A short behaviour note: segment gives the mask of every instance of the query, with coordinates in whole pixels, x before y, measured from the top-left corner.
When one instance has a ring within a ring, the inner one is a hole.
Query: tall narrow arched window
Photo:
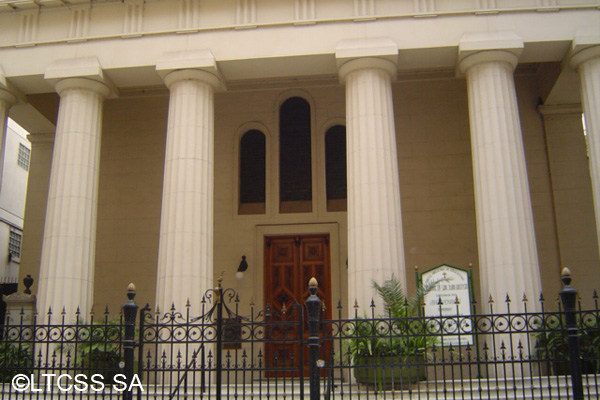
[[[239,174],[240,178],[239,191],[239,214],[265,214],[266,169],[265,165],[266,159],[266,143],[265,136],[260,130],[248,130],[242,137],[240,143]]]
[[[299,97],[292,97],[285,101],[280,108],[280,136],[279,157],[280,209],[280,213],[312,212],[312,185],[311,162],[311,121],[310,106],[307,101]]]
[[[347,192],[346,149],[346,128],[342,125],[337,125],[332,127],[326,132],[325,139],[326,179],[327,211],[347,211]]]

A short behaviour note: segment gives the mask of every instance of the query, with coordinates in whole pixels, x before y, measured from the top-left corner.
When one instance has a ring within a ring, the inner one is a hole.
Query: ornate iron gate
[[[302,349],[304,345],[304,309],[298,302],[282,313],[271,309],[268,304],[263,311],[257,311],[251,303],[249,316],[242,316],[239,311],[240,299],[233,289],[223,289],[220,282],[218,287],[207,291],[203,298],[199,317],[191,315],[189,304],[183,312],[172,309],[163,313],[159,311],[152,313],[148,307],[143,308],[140,313],[138,346],[138,374],[156,398],[172,399],[181,396],[210,395],[220,399],[224,391],[250,390],[254,393],[274,395],[296,383],[299,399],[304,397],[303,351],[296,354],[278,354],[278,349]],[[268,342],[271,350],[273,354],[266,353]]]

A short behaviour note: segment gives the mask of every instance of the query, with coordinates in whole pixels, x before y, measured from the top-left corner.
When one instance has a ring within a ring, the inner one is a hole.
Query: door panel
[[[302,358],[305,365],[305,375],[307,371],[308,355],[305,349],[301,355],[300,341],[298,337],[303,334],[305,342],[308,332],[306,320],[303,327],[299,328],[299,322],[304,312],[304,302],[309,297],[308,282],[314,276],[319,282],[318,297],[327,304],[331,304],[329,235],[319,235],[265,237],[265,266],[264,270],[265,278],[265,301],[273,311],[270,320],[287,321],[291,323],[288,330],[273,330],[273,341],[266,344],[265,353],[267,366],[274,369],[266,376],[297,375],[293,370],[298,371]],[[324,317],[330,319],[330,311],[326,307]],[[283,373],[282,367],[290,369]],[[294,307],[297,302],[302,308]]]

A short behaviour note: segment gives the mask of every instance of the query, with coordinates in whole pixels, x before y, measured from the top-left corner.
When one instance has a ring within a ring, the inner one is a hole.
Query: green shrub
[[[14,376],[18,374],[32,374],[33,358],[30,344],[26,343],[15,343],[4,340],[0,342],[0,382],[6,383],[11,381]]]
[[[74,357],[75,369],[80,370],[85,374],[89,376],[96,373],[100,374],[104,377],[104,382],[112,382],[115,375],[123,372],[120,367],[121,357],[121,348],[120,344],[124,335],[124,329],[119,320],[113,320],[109,321],[104,321],[93,325],[81,326],[77,327],[77,337],[76,341],[69,343],[60,345],[60,351],[70,357]]]
[[[570,358],[568,344],[568,334],[564,317],[548,318],[542,325],[538,332],[533,335],[536,340],[536,358],[542,362],[550,363],[554,375],[570,374]],[[589,314],[581,316],[578,321],[578,325],[580,356],[583,374],[600,372],[600,318],[596,315]]]

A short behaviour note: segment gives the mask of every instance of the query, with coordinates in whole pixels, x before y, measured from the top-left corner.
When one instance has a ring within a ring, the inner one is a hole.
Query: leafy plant
[[[0,382],[9,382],[16,374],[31,374],[33,365],[33,360],[31,352],[31,345],[27,343],[16,344],[9,341],[4,340],[0,342]]]
[[[440,281],[430,283],[425,286],[417,288],[416,294],[412,297],[407,297],[398,279],[393,276],[380,285],[374,281],[373,287],[383,302],[385,315],[374,320],[365,317],[354,321],[354,330],[346,345],[346,353],[354,365],[359,357],[380,356],[401,356],[404,362],[411,356],[422,354],[429,348],[436,344],[439,339],[429,331],[426,319],[419,318],[421,306],[425,297]]]
[[[121,348],[120,344],[124,335],[124,328],[119,320],[107,320],[93,325],[81,326],[77,327],[77,338],[76,342],[61,345],[60,349],[62,353],[74,357],[75,365],[80,369],[103,375],[105,382],[111,382],[116,374],[120,373],[121,352]]]
[[[564,317],[550,318],[545,321],[539,331],[533,336],[536,340],[536,358],[541,361],[550,363],[554,374],[559,375],[569,373],[570,364],[570,358],[568,342],[568,334]],[[600,369],[600,318],[596,315],[581,316],[578,321],[578,325],[580,356],[583,373],[597,373]]]

